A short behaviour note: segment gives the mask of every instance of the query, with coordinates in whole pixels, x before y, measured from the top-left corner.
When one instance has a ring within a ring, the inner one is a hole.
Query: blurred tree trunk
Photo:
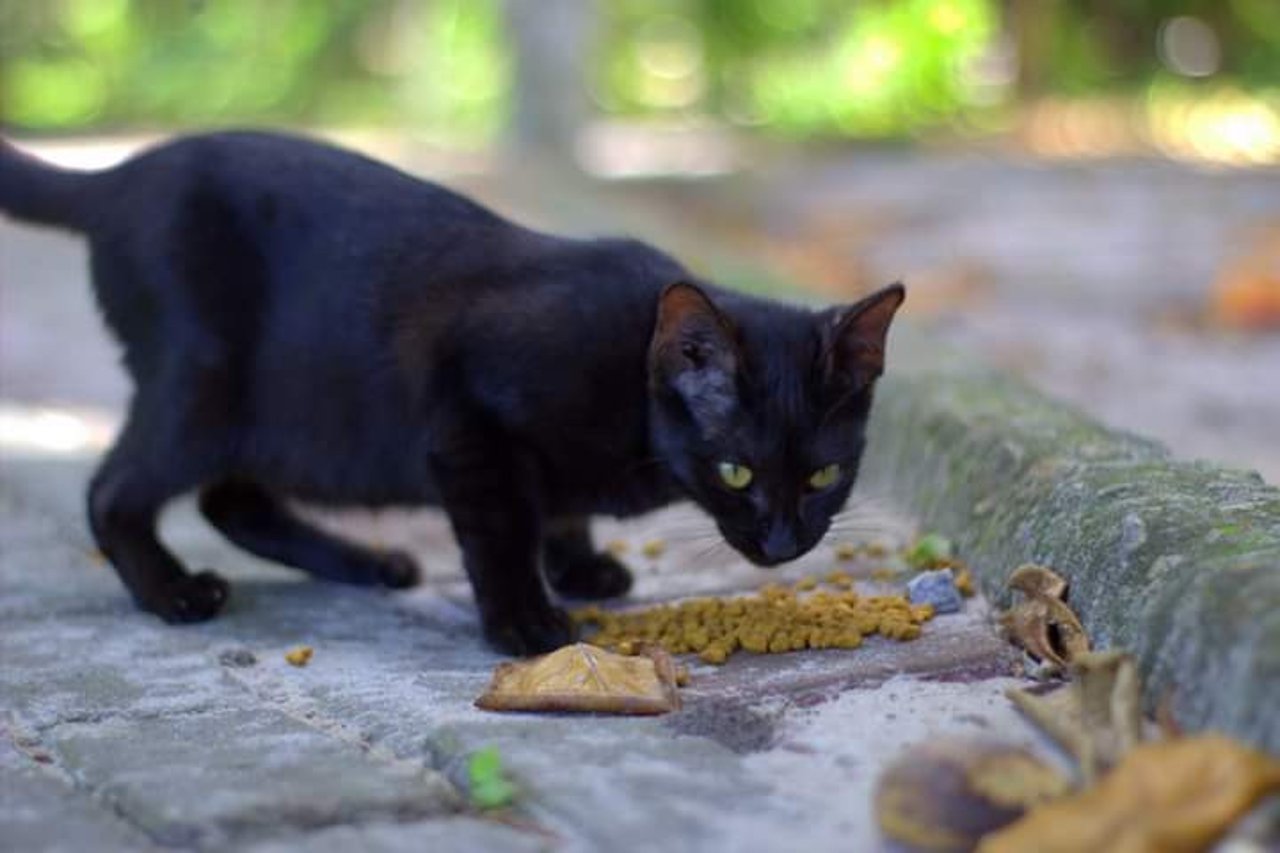
[[[1056,24],[1058,0],[1006,0],[1005,9],[1008,30],[1012,33],[1016,46],[1017,64],[1016,90],[1019,101],[1028,102],[1037,98],[1045,92],[1052,51],[1053,28]]]
[[[506,145],[514,156],[531,153],[559,165],[575,165],[574,148],[578,133],[588,118],[590,105],[585,78],[587,53],[596,31],[596,0],[505,0],[506,19],[515,59],[515,96]]]

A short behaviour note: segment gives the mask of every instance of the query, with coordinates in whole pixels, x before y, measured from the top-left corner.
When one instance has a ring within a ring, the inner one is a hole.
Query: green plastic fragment
[[[914,566],[926,566],[940,560],[950,558],[953,554],[951,541],[937,533],[929,533],[919,538],[905,556],[908,563]]]
[[[508,805],[515,799],[516,789],[504,774],[500,753],[496,747],[490,746],[474,751],[468,761],[468,777],[470,797],[473,806],[482,809],[497,809]]]

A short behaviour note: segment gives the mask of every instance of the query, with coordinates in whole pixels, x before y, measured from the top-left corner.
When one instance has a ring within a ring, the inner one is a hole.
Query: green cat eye
[[[717,467],[718,473],[724,483],[729,487],[736,490],[741,490],[747,488],[753,480],[753,473],[751,469],[745,466],[728,462],[721,462]]]
[[[812,489],[817,490],[825,489],[836,483],[840,476],[841,468],[838,464],[830,464],[815,471],[811,474],[808,480],[808,484]]]

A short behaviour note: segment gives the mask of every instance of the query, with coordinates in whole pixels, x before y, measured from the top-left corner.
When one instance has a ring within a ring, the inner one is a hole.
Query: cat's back
[[[193,196],[223,205],[230,212],[255,224],[268,225],[284,216],[307,219],[313,224],[356,228],[371,227],[392,228],[407,217],[414,225],[431,218],[482,225],[498,225],[502,220],[482,206],[433,182],[425,181],[364,155],[302,136],[256,131],[226,131],[180,137],[138,154],[116,170],[114,182],[119,195],[148,208],[164,207],[168,201],[186,203]]]

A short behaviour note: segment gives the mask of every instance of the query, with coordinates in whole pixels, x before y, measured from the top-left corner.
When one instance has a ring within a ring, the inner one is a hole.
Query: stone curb
[[[1070,603],[1077,610],[1096,648],[1126,648],[1136,654],[1144,679],[1147,709],[1166,701],[1178,724],[1188,730],[1218,729],[1280,753],[1280,627],[1280,493],[1254,473],[1176,459],[1159,443],[1114,431],[1011,378],[975,365],[972,357],[940,350],[908,323],[895,327],[888,373],[879,390],[861,489],[883,495],[956,542],[993,602],[1008,604],[1004,583],[1022,562],[1048,563],[1071,582]],[[811,300],[800,287],[680,224],[618,206],[587,185],[562,183],[534,188],[526,180],[503,188],[539,200],[541,209],[555,211],[559,227],[621,228],[670,250],[723,283],[741,284],[743,270],[753,267],[745,288]]]
[[[997,374],[961,369],[901,373],[884,380],[873,419],[866,484],[917,512],[923,523],[953,538],[993,602],[1009,603],[1004,583],[1022,562],[1048,564],[1070,581],[1069,602],[1081,618],[1095,647],[1129,649],[1136,655],[1145,680],[1145,698],[1149,711],[1166,700],[1178,724],[1188,730],[1217,729],[1280,752],[1280,603],[1280,490],[1267,486],[1258,474],[1174,459],[1156,442],[1107,430],[1079,412]]]

